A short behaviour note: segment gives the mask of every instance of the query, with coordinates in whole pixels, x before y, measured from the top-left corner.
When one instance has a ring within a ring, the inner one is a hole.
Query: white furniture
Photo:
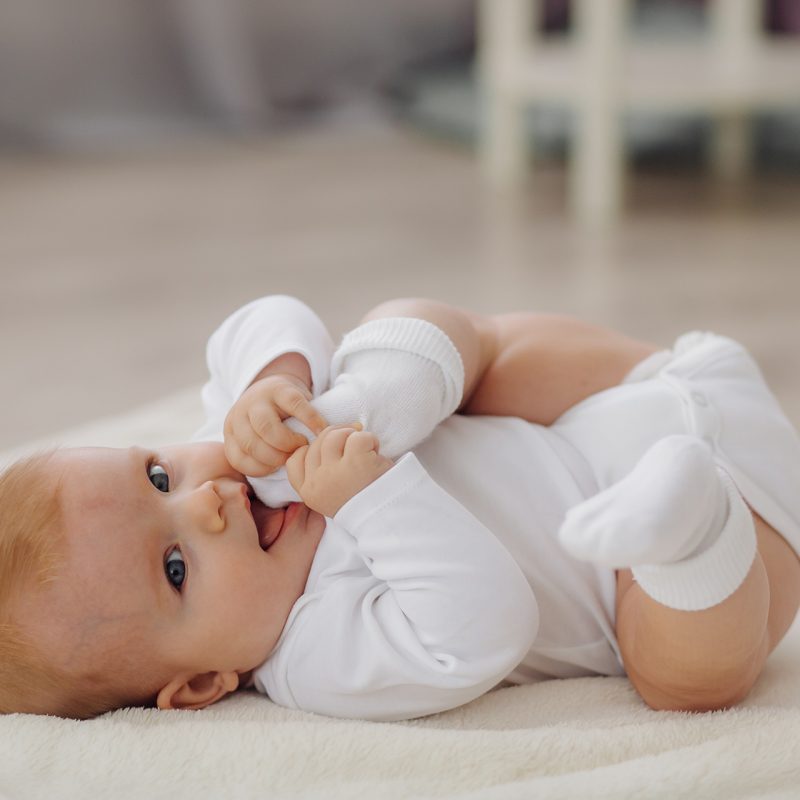
[[[490,179],[503,187],[518,183],[527,171],[527,138],[523,126],[523,110],[529,103],[565,103],[574,110],[575,124],[571,152],[571,203],[577,218],[593,227],[611,222],[621,209],[624,156],[620,121],[624,110],[701,111],[713,114],[717,122],[711,162],[718,176],[738,178],[746,171],[750,146],[749,115],[751,111],[800,105],[800,38],[766,37],[761,31],[761,3],[757,0],[708,0],[709,35],[685,41],[651,40],[627,41],[626,28],[627,0],[572,0],[573,36],[538,38],[531,23],[538,11],[539,0],[481,0],[478,32],[480,73],[486,104],[481,156]]]

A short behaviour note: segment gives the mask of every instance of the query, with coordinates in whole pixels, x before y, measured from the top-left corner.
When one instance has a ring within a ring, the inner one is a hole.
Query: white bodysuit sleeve
[[[407,454],[391,469],[344,505],[332,522],[355,539],[358,554],[368,569],[349,570],[332,565],[321,573],[296,604],[273,655],[255,672],[256,685],[280,704],[334,716],[387,721],[417,717],[461,705],[488,691],[518,665],[530,648],[538,630],[538,608],[532,590],[516,562],[498,539],[458,502],[434,482],[413,454]]]
[[[225,320],[209,339],[206,354],[210,376],[201,393],[207,422],[192,436],[194,440],[212,439],[221,441],[224,419],[233,404],[262,369],[278,357],[290,352],[300,353],[309,363],[312,380],[312,393],[316,397],[327,389],[331,359],[335,348],[333,340],[319,317],[306,305],[292,296],[274,295],[258,299],[240,308]]]

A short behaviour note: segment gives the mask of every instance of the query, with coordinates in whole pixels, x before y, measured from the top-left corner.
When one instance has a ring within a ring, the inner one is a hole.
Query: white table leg
[[[753,122],[744,112],[717,116],[715,120],[712,136],[710,157],[713,173],[719,179],[725,182],[732,182],[742,180],[749,171],[752,162],[753,140]]]
[[[734,84],[742,81],[751,72],[762,39],[761,20],[763,5],[759,0],[711,0],[709,5],[710,23],[715,51],[716,68],[725,81]],[[732,108],[716,117],[710,153],[712,169],[717,177],[727,181],[741,179],[749,170],[752,152],[752,122],[745,108]]]
[[[537,4],[532,0],[480,0],[478,21],[479,65],[484,106],[481,138],[481,160],[485,172],[492,182],[501,186],[511,186],[520,183],[527,174],[529,144],[524,122],[525,101],[517,90],[518,77],[522,63],[529,53],[532,42],[532,15]]]
[[[612,222],[619,214],[622,200],[623,154],[620,96],[620,74],[625,36],[627,0],[577,0],[573,3],[583,78],[582,90],[576,106],[576,115],[571,157],[571,180],[570,199],[578,219],[588,227],[602,227]]]

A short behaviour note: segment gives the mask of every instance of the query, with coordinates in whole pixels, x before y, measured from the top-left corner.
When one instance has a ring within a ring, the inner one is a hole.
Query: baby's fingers
[[[253,476],[262,476],[274,471],[285,462],[286,454],[272,447],[261,439],[255,432],[246,418],[242,418],[237,415],[230,415],[226,420],[224,428],[224,441],[226,457],[231,465],[245,474]]]
[[[339,460],[343,456],[345,444],[349,437],[356,432],[355,428],[347,426],[327,428],[317,439],[321,461]]]
[[[247,422],[264,445],[287,454],[291,453],[298,447],[307,443],[306,438],[301,435],[290,430],[282,421],[278,413],[268,404],[261,403],[250,406],[247,411]],[[255,449],[261,447],[258,442],[247,443]],[[258,457],[258,452],[251,452],[254,456]]]
[[[282,414],[288,417],[294,417],[302,423],[317,436],[329,425],[323,417],[310,403],[310,392],[307,397],[298,387],[287,387],[275,396],[275,404]]]
[[[301,495],[301,489],[305,481],[305,463],[309,448],[307,444],[296,449],[294,453],[290,456],[285,465],[289,481],[292,487]]]
[[[224,450],[226,459],[233,468],[245,475],[256,477],[263,477],[275,471],[275,468],[264,464],[245,453],[233,441],[226,441],[224,445]]]
[[[350,435],[347,439],[344,446],[344,455],[355,455],[372,451],[377,454],[379,451],[379,440],[374,434],[368,431],[357,431]]]

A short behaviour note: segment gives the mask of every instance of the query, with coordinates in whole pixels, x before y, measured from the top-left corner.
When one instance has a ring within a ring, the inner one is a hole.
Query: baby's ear
[[[181,675],[169,682],[159,693],[157,699],[157,708],[162,709],[200,709],[212,704],[227,694],[236,690],[239,684],[239,674],[234,671],[225,672],[213,671],[197,675]]]

